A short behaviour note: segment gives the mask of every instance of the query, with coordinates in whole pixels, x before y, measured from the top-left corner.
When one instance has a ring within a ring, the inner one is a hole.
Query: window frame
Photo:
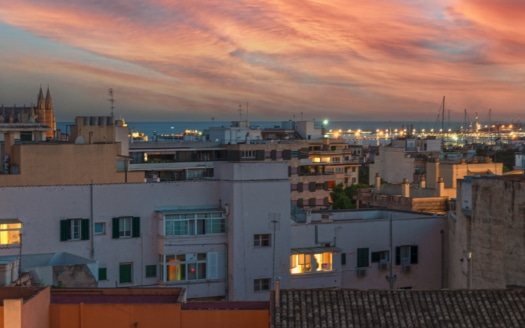
[[[102,235],[106,234],[106,223],[104,222],[95,222],[93,228],[93,234],[96,235]],[[100,232],[97,231],[97,225],[103,226],[102,227],[102,231]]]
[[[7,222],[5,223],[0,223],[0,247],[18,246],[21,244],[22,224],[21,222]],[[11,238],[12,240],[17,242],[10,242]],[[4,239],[7,241],[4,243]]]
[[[303,274],[307,274],[327,272],[333,272],[333,256],[334,252],[324,252],[320,253],[302,253],[292,254],[290,257],[290,274],[294,275]]]
[[[257,248],[267,247],[271,247],[272,245],[272,234],[254,234],[253,237],[253,246]]]
[[[90,239],[90,220],[82,218],[71,218],[65,219],[60,220],[60,241],[84,241]],[[75,227],[77,228],[78,232],[75,232]],[[75,236],[76,233],[79,236]]]
[[[197,212],[174,214],[168,214],[164,216],[164,236],[169,237],[193,236],[221,234],[226,232],[226,218],[223,212],[215,211],[210,212]]]
[[[398,265],[406,266],[414,264],[418,264],[418,256],[419,258],[418,250],[418,246],[416,245],[400,245],[402,246],[397,246],[395,250],[395,256],[396,256],[395,260],[395,264]]]
[[[140,217],[127,216],[115,217],[112,220],[112,239],[123,239],[136,238],[140,237],[140,233],[141,229],[140,228],[141,222]],[[125,234],[127,230],[125,230],[126,226],[124,223],[121,229],[121,222],[128,222],[131,220],[130,232],[129,236]],[[120,235],[122,231],[124,235]]]
[[[256,292],[265,292],[270,290],[271,286],[271,278],[257,278],[253,280],[253,291]]]

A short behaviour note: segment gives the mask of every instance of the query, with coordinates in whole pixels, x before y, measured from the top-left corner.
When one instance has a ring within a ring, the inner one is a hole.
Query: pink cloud
[[[136,100],[136,107],[152,104],[161,112],[163,107],[195,110],[204,115],[217,110],[227,111],[231,104],[248,101],[263,115],[293,115],[301,111],[322,109],[342,119],[352,119],[352,115],[395,115],[400,112],[419,114],[427,110],[432,114],[444,94],[451,98],[450,107],[457,111],[469,106],[499,106],[518,111],[517,103],[525,102],[521,92],[525,67],[521,63],[525,30],[519,14],[525,5],[517,1],[448,0],[436,3],[384,0],[351,3],[342,0],[320,1],[216,1],[197,2],[157,0],[148,2],[134,1],[87,2],[71,4],[67,1],[26,1],[4,3],[0,9],[0,21],[61,44],[77,48],[94,56],[90,64],[73,57],[54,62],[47,74],[65,75],[85,82],[100,81],[130,90],[129,97]],[[23,67],[22,62],[9,65]],[[118,67],[111,67],[116,63],[124,63]]]

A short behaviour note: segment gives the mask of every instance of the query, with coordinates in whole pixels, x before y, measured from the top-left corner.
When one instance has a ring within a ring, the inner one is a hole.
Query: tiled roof
[[[299,327],[303,328],[344,327],[525,327],[525,289],[491,290],[362,290],[338,289],[318,289],[316,290],[279,290],[279,306],[276,307],[275,294],[272,290],[271,305],[272,327],[279,328]]]

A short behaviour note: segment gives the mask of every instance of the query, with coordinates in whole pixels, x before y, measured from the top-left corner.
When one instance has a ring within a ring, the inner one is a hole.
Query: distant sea
[[[155,134],[165,134],[180,133],[186,130],[194,130],[203,131],[211,127],[227,127],[231,126],[231,121],[177,121],[171,122],[167,121],[157,122],[130,122],[126,121],[130,131],[142,132],[151,138]],[[424,129],[427,130],[433,129],[438,130],[441,128],[441,122],[431,121],[330,121],[326,126],[326,130],[341,130],[346,131],[350,129],[354,131],[360,129],[364,131],[388,130],[412,128],[418,130]],[[250,126],[253,127],[267,128],[280,127],[283,121],[250,121]],[[443,127],[447,130],[450,129],[455,130],[460,129],[464,122],[445,122]],[[66,133],[69,133],[69,128],[74,122],[57,122],[57,128]],[[315,124],[321,127],[322,121],[316,121]]]

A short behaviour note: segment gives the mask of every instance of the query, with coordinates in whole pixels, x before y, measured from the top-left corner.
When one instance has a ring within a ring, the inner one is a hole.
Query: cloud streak
[[[206,119],[212,116],[226,120],[236,117],[237,104],[250,102],[251,116],[260,119],[288,119],[302,111],[313,117],[324,115],[343,120],[384,118],[394,120],[411,116],[415,119],[432,120],[442,96],[446,94],[451,111],[458,114],[466,108],[475,112],[499,107],[502,117],[517,117],[525,100],[525,65],[522,60],[525,49],[525,24],[521,19],[525,6],[519,1],[450,0],[435,2],[408,0],[385,0],[351,2],[339,0],[297,1],[265,1],[243,0],[228,2],[214,0],[193,2],[160,0],[142,1],[53,1],[21,0],[0,5],[0,22],[41,40],[35,52],[30,51],[24,41],[0,36],[12,44],[5,69],[26,76],[23,81],[50,78],[56,101],[69,108],[62,114],[57,106],[58,115],[70,119],[104,103],[93,100],[98,88],[101,98],[105,98],[104,88],[113,87],[124,99],[118,104],[134,119]],[[67,95],[74,87],[79,88],[74,93],[82,100],[76,105]],[[0,101],[8,96],[0,91]],[[34,92],[34,86],[29,86],[28,93]]]

